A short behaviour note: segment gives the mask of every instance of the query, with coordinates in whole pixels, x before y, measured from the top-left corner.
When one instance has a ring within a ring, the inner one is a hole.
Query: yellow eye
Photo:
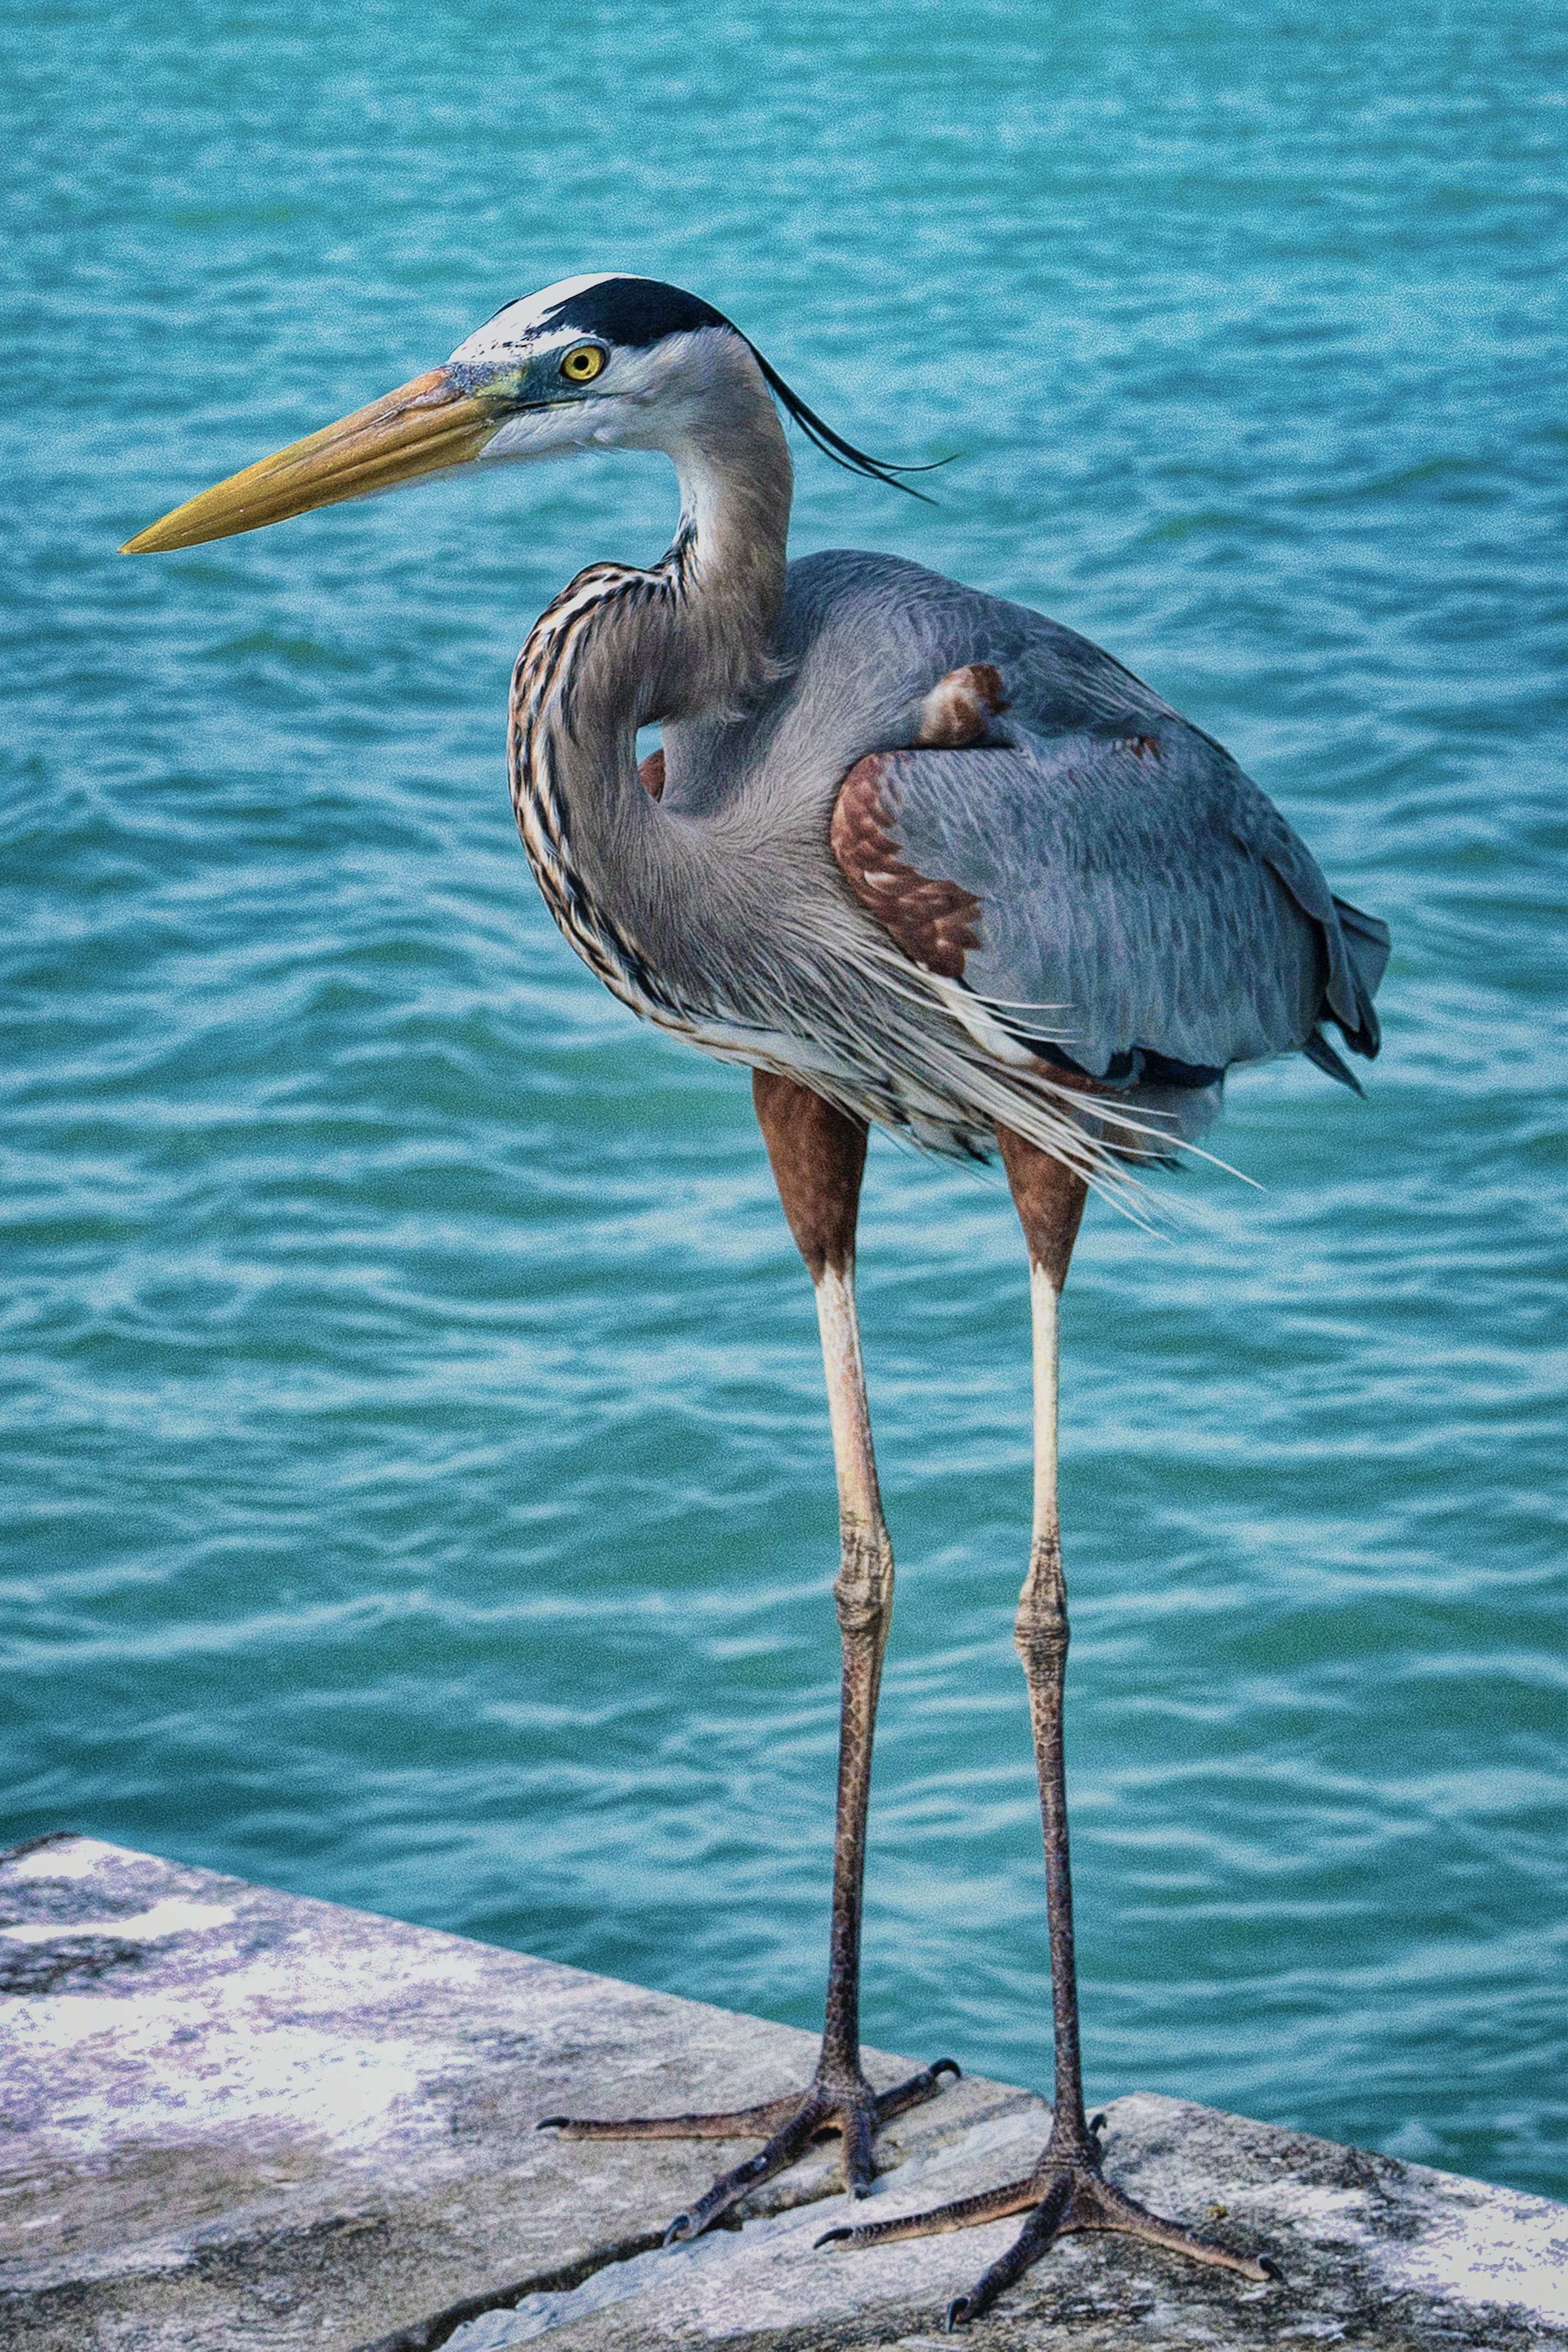
[[[561,361],[560,373],[569,382],[579,384],[590,383],[602,372],[605,362],[605,354],[598,345],[585,343],[571,349]]]

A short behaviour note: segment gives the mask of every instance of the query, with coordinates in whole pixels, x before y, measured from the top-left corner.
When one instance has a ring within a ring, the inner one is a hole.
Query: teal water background
[[[435,363],[500,302],[584,268],[668,276],[727,310],[841,431],[890,457],[959,455],[929,509],[800,454],[795,547],[878,546],[1043,607],[1101,641],[1229,746],[1303,831],[1339,889],[1393,923],[1384,1054],[1359,1104],[1296,1062],[1237,1082],[1216,1147],[1265,1190],[1201,1169],[1162,1189],[1183,1216],[1161,1241],[1092,1210],[1065,1307],[1064,1502],[1074,1620],[1068,1736],[1090,2095],[1144,2085],[1568,2195],[1564,1225],[1568,32],[1540,5],[1142,0],[886,7],[195,0],[12,9],[5,138],[7,763],[1,856],[5,1834],[69,1826],[811,2026],[821,2017],[836,1720],[833,1483],[810,1296],[773,1199],[743,1079],[635,1024],[574,960],[536,898],[506,805],[502,718],[510,662],[535,612],[583,562],[657,553],[674,514],[663,461],[619,457],[434,487],[170,559],[121,560],[116,543],[201,486]],[[1023,1255],[1002,1186],[875,1145],[860,1267],[866,1341],[900,1585],[879,1733],[868,1885],[866,2031],[880,2045],[1048,2083],[1042,1879],[1026,1715],[1009,1631],[1029,1511],[1027,1302]]]

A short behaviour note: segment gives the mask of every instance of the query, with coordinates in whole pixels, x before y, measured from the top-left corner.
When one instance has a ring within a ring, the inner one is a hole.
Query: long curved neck
[[[769,648],[784,599],[793,474],[785,439],[774,405],[748,346],[729,338],[711,360],[709,383],[671,417],[649,445],[662,448],[676,466],[681,494],[680,526],[666,564],[682,551],[682,593],[660,653],[658,700],[644,716],[678,719],[714,716],[748,700],[769,676]]]
[[[676,465],[681,490],[680,526],[667,555],[647,570],[605,563],[583,571],[542,615],[519,656],[511,690],[510,761],[513,805],[533,871],[552,914],[575,948],[616,993],[656,1019],[668,1011],[658,921],[668,895],[658,887],[674,850],[669,821],[637,782],[636,730],[653,719],[728,717],[744,707],[771,676],[769,648],[784,596],[792,471],[782,428],[761,373],[741,338],[725,336],[688,393],[649,423],[646,446],[661,447]]]

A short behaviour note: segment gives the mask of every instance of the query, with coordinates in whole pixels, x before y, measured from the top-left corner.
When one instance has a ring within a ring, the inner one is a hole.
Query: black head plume
[[[742,337],[773,392],[811,442],[835,463],[854,473],[877,480],[931,505],[936,502],[898,477],[907,473],[934,470],[952,460],[946,458],[924,465],[900,465],[880,461],[857,449],[818,417],[778,373],[748,337]]]

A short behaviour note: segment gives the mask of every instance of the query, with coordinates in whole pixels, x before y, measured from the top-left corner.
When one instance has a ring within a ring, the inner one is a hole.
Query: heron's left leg
[[[1258,2280],[1279,2274],[1268,2266],[1145,2210],[1103,2176],[1100,2147],[1086,2118],[1082,2093],[1062,1735],[1062,1701],[1068,1634],[1058,1508],[1058,1318],[1059,1297],[1087,1194],[1081,1179],[1016,1133],[998,1128],[998,1139],[1029,1250],[1035,1386],[1035,1497],[1030,1565],[1020,1596],[1016,1635],[1027,1685],[1042,1806],[1054,2033],[1055,2079],[1050,2135],[1032,2173],[1025,2179],[918,2215],[829,2231],[824,2239],[864,2246],[969,2227],[1025,2211],[1030,2217],[1014,2244],[947,2313],[949,2330],[978,2316],[1062,2235],[1083,2230],[1118,2232]]]
[[[892,1602],[893,1561],[877,1481],[854,1297],[854,1244],[867,1141],[865,1127],[789,1079],[756,1072],[753,1097],[785,1213],[814,1283],[824,1357],[840,1507],[841,1562],[834,1591],[843,1650],[838,1787],[826,2011],[820,2058],[811,2084],[773,2101],[722,2114],[614,2120],[548,2119],[548,2124],[567,2137],[763,2137],[759,2154],[723,2175],[670,2226],[668,2242],[696,2237],[737,2200],[797,2159],[815,2138],[835,2129],[841,2135],[845,2184],[852,2195],[862,2196],[874,2178],[872,2142],[879,2125],[935,2094],[958,2066],[943,2059],[886,2093],[877,2094],[861,2071],[858,2002],[863,1879],[874,1723]]]

